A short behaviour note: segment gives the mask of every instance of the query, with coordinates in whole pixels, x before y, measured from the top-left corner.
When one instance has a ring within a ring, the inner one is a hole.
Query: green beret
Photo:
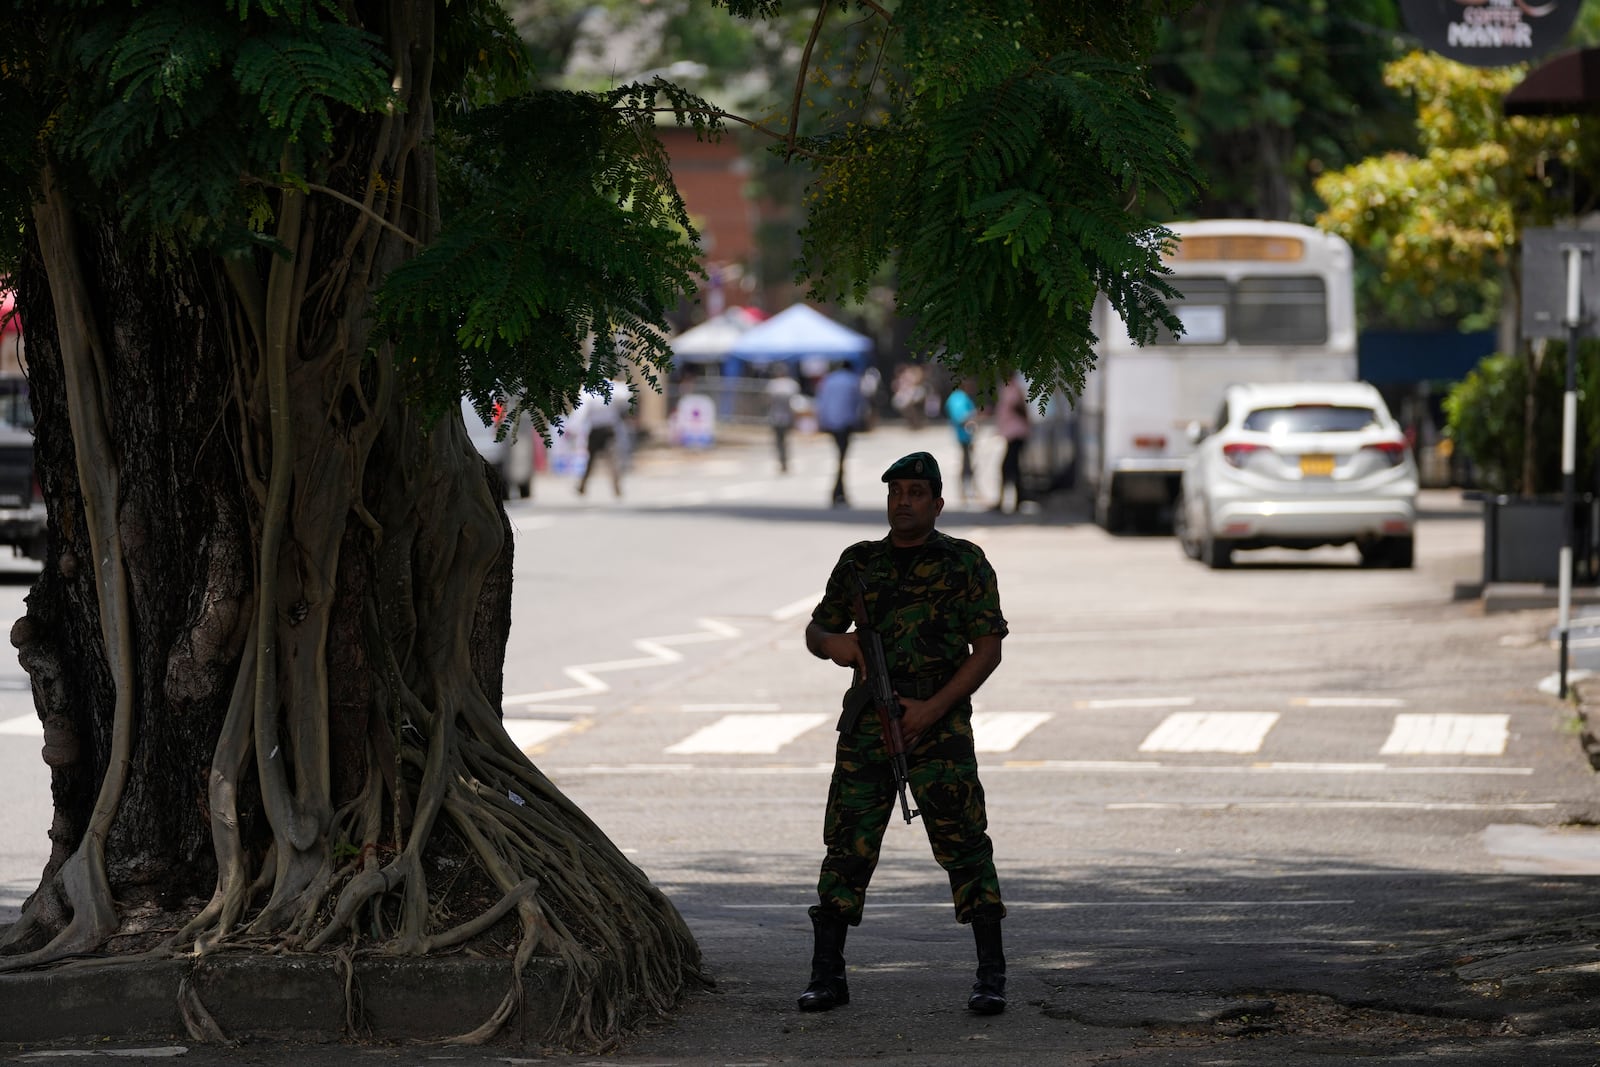
[[[896,479],[921,479],[929,481],[937,492],[942,486],[942,479],[939,467],[934,457],[926,452],[916,452],[900,458],[883,473],[882,482],[889,482]]]

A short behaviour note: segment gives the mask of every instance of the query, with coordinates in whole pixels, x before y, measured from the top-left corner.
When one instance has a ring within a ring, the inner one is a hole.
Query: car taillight
[[[1166,449],[1166,437],[1161,435],[1136,435],[1133,439],[1134,447],[1140,449]]]
[[[1231,465],[1237,467],[1242,467],[1249,456],[1254,453],[1267,451],[1266,446],[1245,442],[1226,443],[1222,450],[1224,459]]]
[[[1368,449],[1376,451],[1385,457],[1390,466],[1396,466],[1403,462],[1407,449],[1405,442],[1401,440],[1394,440],[1390,441],[1382,441],[1364,446]]]

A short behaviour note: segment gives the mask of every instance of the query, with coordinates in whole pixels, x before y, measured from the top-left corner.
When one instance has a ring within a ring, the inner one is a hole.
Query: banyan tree
[[[517,748],[500,723],[500,680],[510,623],[511,536],[494,476],[466,440],[458,403],[524,405],[541,429],[619,373],[652,385],[669,360],[667,314],[696,286],[696,238],[654,130],[661,120],[694,124],[706,137],[747,125],[808,177],[802,272],[822,299],[862,293],[892,269],[899,310],[918,325],[917,343],[985,382],[1020,368],[1041,393],[1082,380],[1094,293],[1106,292],[1139,334],[1167,321],[1160,260],[1167,233],[1143,216],[1146,194],[1180,198],[1190,178],[1173,120],[1131,64],[1164,4],[863,2],[806,9],[779,118],[747,123],[661,80],[592,93],[541,88],[504,9],[486,0],[16,0],[0,16],[0,96],[10,133],[0,169],[1,253],[23,317],[40,483],[50,511],[47,560],[11,633],[42,720],[54,807],[50,859],[17,924],[0,934],[0,972],[39,968],[85,954],[380,953],[404,958],[457,951],[560,959],[567,984],[552,1043],[603,1045],[707,978],[694,939],[671,903]],[[519,1007],[514,987],[494,1015],[463,1037],[489,1039]],[[730,0],[728,18],[779,19],[778,4]],[[833,103],[806,126],[804,96],[825,85]]]

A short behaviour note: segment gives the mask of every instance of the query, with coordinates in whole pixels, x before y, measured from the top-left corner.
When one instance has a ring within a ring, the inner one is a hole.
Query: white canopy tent
[[[689,364],[721,364],[740,338],[754,326],[743,312],[731,311],[710,319],[675,336],[669,342],[677,362]]]

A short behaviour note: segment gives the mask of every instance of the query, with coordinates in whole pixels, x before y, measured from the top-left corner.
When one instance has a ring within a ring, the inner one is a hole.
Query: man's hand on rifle
[[[918,700],[901,697],[897,693],[903,712],[901,723],[903,736],[908,749],[915,747],[922,734],[940,720],[948,709],[940,706],[929,700]]]

